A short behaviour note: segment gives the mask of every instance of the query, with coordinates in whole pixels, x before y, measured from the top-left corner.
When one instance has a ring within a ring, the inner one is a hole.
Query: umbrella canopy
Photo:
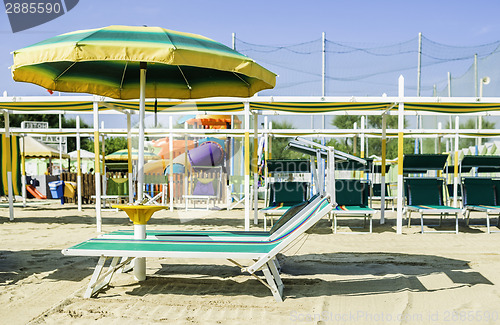
[[[249,97],[261,90],[274,88],[276,75],[256,63],[251,59],[224,45],[202,36],[194,34],[183,33],[156,27],[109,26],[104,28],[77,31],[57,36],[13,52],[15,61],[11,68],[14,80],[33,83],[48,89],[66,92],[90,93],[120,99],[139,99],[139,77],[140,63],[147,63],[147,80],[145,98],[175,98],[182,99],[224,96]]]
[[[29,136],[25,136],[23,142],[24,140],[24,153],[26,158],[60,158],[59,151],[40,142]],[[62,153],[61,158],[66,159],[70,157],[67,153]]]
[[[105,160],[108,161],[128,161],[128,150],[126,149],[122,149],[110,154],[105,156]],[[144,152],[144,159],[146,160],[150,160],[161,159],[161,157],[154,153],[150,152]],[[139,155],[137,150],[132,150],[132,160],[136,160],[138,159]]]
[[[82,149],[80,149],[80,158],[83,159],[95,159],[95,154],[86,150]],[[71,159],[77,159],[77,156],[78,154],[76,150],[74,151],[68,153],[68,154]]]

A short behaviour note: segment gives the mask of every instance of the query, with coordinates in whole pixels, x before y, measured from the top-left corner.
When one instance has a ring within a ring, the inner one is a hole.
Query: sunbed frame
[[[176,258],[209,259],[225,259],[242,268],[242,272],[247,272],[269,288],[277,301],[283,301],[283,285],[277,267],[276,255],[280,252],[323,217],[331,211],[332,207],[328,197],[318,196],[317,198],[302,208],[295,217],[290,220],[281,231],[270,235],[266,241],[254,240],[250,237],[245,240],[216,240],[212,238],[208,241],[198,240],[191,240],[187,237],[167,240],[161,239],[133,239],[115,238],[111,236],[91,239],[62,251],[63,255],[86,256],[98,256],[99,259],[84,297],[89,298],[108,286],[114,274],[127,266],[134,258],[143,257]],[[261,269],[263,273],[265,281],[258,277],[255,273]],[[235,261],[240,259],[252,261],[244,265]],[[111,260],[108,269],[104,273],[105,265],[107,260]]]

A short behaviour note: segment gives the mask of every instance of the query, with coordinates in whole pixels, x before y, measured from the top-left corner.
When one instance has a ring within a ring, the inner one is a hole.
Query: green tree
[[[105,138],[105,155],[107,155],[122,149],[127,149],[127,138],[125,137],[109,137]],[[88,141],[81,147],[84,149],[91,152],[94,152],[94,142],[92,141]]]
[[[360,154],[360,142],[358,138],[356,151],[354,148],[354,138],[345,137],[343,140],[333,139],[326,144],[332,146],[341,151],[352,154],[356,153]],[[361,120],[361,116],[343,115],[335,117],[332,121],[332,125],[340,129],[353,129],[355,121],[360,126]],[[386,147],[386,157],[389,159],[393,159],[397,157],[398,153],[398,138],[387,138]],[[380,138],[366,138],[370,154],[381,156],[382,148],[382,142]],[[367,117],[367,127],[373,129],[382,130],[382,116],[374,116],[376,115]],[[386,121],[386,129],[398,129],[398,116],[392,115],[388,115]],[[404,153],[413,153],[414,149],[414,143],[413,139],[404,139]],[[404,123],[405,127],[407,126],[407,122],[405,118]]]
[[[272,141],[272,159],[299,159],[308,158],[304,156],[304,155],[291,150],[285,150],[286,146],[293,139],[288,137],[273,137],[271,141]],[[284,120],[283,121],[273,122],[273,129],[296,129],[291,122]]]
[[[459,129],[477,129],[477,117],[474,117],[467,120],[463,123],[459,123]],[[459,144],[459,148],[467,148],[471,146],[475,146],[476,142],[476,138],[466,138],[460,137]],[[482,129],[495,129],[495,122],[491,121],[488,121],[483,117],[481,125],[482,125]],[[486,138],[482,138],[482,143],[488,142],[490,139]],[[446,128],[449,129],[450,127],[450,122],[446,122]]]

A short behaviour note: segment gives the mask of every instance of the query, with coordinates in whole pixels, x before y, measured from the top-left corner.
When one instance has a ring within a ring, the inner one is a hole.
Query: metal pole
[[[455,208],[459,207],[458,206],[457,198],[458,194],[458,184],[459,180],[458,167],[458,161],[459,139],[459,116],[456,116],[455,121],[455,143],[454,164],[454,181],[453,194],[454,198],[453,203]]]
[[[452,93],[451,73],[449,71],[448,73],[448,97],[451,97]],[[450,139],[448,139],[446,143],[447,144],[447,148],[446,150],[448,153],[451,148],[451,144],[452,140]],[[452,126],[452,117],[450,114],[449,119],[449,127],[451,130]]]
[[[101,168],[102,180],[102,191],[105,196],[107,192],[107,181],[105,163],[105,142],[104,125],[104,121],[101,121],[101,133],[100,131],[101,137],[101,142],[102,162]]]
[[[59,114],[59,133],[60,135],[58,136],[59,140],[59,164],[60,178],[62,181],[62,174],[63,170],[62,163],[62,135],[61,137],[62,129],[62,114]]]
[[[326,92],[325,90],[326,84],[326,43],[325,32],[323,32],[322,35],[322,85],[321,96],[324,97]]]
[[[360,158],[364,158],[365,156],[365,132],[364,134],[365,126],[365,116],[361,116],[361,135],[360,154]],[[360,174],[362,180],[364,177],[364,173],[362,170]]]
[[[417,97],[420,97],[421,93],[421,67],[422,47],[422,35],[421,31],[418,35],[418,57],[417,76]]]
[[[385,112],[382,116],[382,132],[381,155],[382,159],[381,166],[381,209],[380,224],[385,224],[385,195],[386,197],[385,188],[386,167],[386,125],[387,117]]]
[[[94,146],[95,162],[94,166],[95,172],[95,194],[96,200],[95,202],[96,216],[97,232],[102,232],[101,205],[101,181],[100,164],[99,131],[99,123],[98,106],[98,102],[94,99],[93,106],[93,115],[94,137]]]
[[[398,169],[397,186],[398,190],[397,201],[397,234],[402,234],[403,205],[403,160],[404,138],[404,103],[400,101],[398,109]],[[399,77],[398,94],[400,100],[404,99],[404,78],[402,75]]]
[[[417,77],[417,97],[421,97],[421,69],[422,47],[422,33],[418,33],[418,56]],[[422,138],[416,138],[415,141],[415,152],[416,154],[420,152],[421,150],[420,148],[422,144]],[[418,115],[416,117],[417,129],[421,129],[421,117],[422,116]]]
[[[477,54],[474,54],[474,81],[475,97],[478,97],[478,69]]]
[[[253,199],[254,221],[254,225],[258,225],[258,164],[257,166],[258,159],[257,154],[258,156],[258,143],[259,145],[258,136],[258,114],[254,112],[253,117],[253,125],[254,129],[253,142],[253,155],[252,159],[253,181]]]
[[[22,199],[23,207],[26,207],[26,203],[27,195],[26,188],[27,184],[26,177],[26,168],[25,149],[25,138],[23,135],[22,140],[22,144],[21,163],[21,169],[22,178],[21,176],[22,186]]]
[[[128,160],[127,158],[128,164],[128,176],[129,198],[129,203],[133,204],[134,200],[134,188],[133,175],[132,154],[132,146],[131,125],[131,112],[127,112],[127,140]]]
[[[145,139],[144,130],[145,108],[146,78],[147,64],[144,62],[140,62],[140,90],[139,113],[139,133],[137,177],[138,181],[137,188],[138,193],[137,198],[140,203],[143,199],[144,173],[144,143]],[[134,276],[138,282],[146,279],[146,261],[144,257],[134,259]],[[134,239],[146,239],[146,225],[134,224]]]
[[[141,201],[143,199],[144,175],[144,143],[145,139],[144,130],[145,108],[146,79],[147,64],[144,62],[140,62],[140,86],[139,119],[139,134],[138,153],[137,176],[137,200]]]
[[[172,130],[173,130],[173,116],[169,115],[169,129],[171,130],[169,134],[169,157],[170,161],[169,176],[169,207],[170,211],[174,211],[173,199],[174,201],[174,191],[173,170],[173,142],[174,142]]]
[[[82,211],[82,179],[81,158],[81,153],[80,132],[80,116],[76,116],[76,124],[77,132],[76,137],[77,159],[77,201],[78,211]]]
[[[12,177],[11,146],[10,126],[9,115],[8,111],[4,111],[4,125],[5,129],[4,144],[5,151],[3,151],[7,153],[6,161],[7,183],[8,196],[9,210],[9,220],[14,221],[13,197],[13,181]]]
[[[236,50],[236,34],[234,33],[232,33],[232,49],[235,50]]]
[[[326,35],[324,31],[322,34],[322,91],[322,95],[320,96],[325,97],[326,95]],[[322,129],[324,130],[325,128],[326,116],[322,114]],[[323,137],[320,144],[324,145],[325,143],[325,138]]]
[[[250,163],[250,138],[249,134],[250,124],[250,114],[249,101],[244,101],[245,124],[244,147],[244,168],[245,172],[244,177],[245,213],[245,231],[249,231],[250,225]]]

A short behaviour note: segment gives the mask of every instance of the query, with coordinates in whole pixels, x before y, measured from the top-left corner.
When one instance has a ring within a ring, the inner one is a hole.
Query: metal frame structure
[[[302,114],[337,115],[341,114],[356,115],[398,115],[398,128],[390,130],[359,129],[355,130],[311,129],[278,130],[266,129],[258,130],[256,134],[279,136],[336,137],[363,134],[367,137],[398,137],[398,162],[403,160],[403,137],[431,137],[437,134],[445,138],[472,137],[500,137],[498,130],[458,130],[458,122],[455,130],[434,129],[420,130],[404,129],[404,116],[453,114],[493,116],[500,115],[500,97],[405,97],[404,92],[404,79],[401,75],[398,82],[399,94],[395,97],[332,97],[328,96],[318,97],[282,97],[256,96],[248,99],[234,98],[215,98],[196,101],[158,100],[158,103],[195,103],[234,102],[243,103],[243,109],[230,111],[224,114],[245,114],[244,129],[232,130],[208,130],[156,129],[144,129],[142,133],[135,130],[115,129],[99,130],[98,126],[99,114],[106,114],[111,110],[132,114],[135,109],[124,109],[120,103],[132,104],[138,108],[138,101],[118,101],[98,96],[22,97],[0,97],[0,110],[6,115],[12,113],[41,112],[58,114],[66,110],[50,108],[41,109],[36,107],[36,103],[54,102],[58,104],[84,102],[91,106],[89,112],[94,114],[94,131],[79,129],[80,135],[94,135],[95,140],[99,138],[99,133],[104,131],[108,134],[127,134],[129,139],[134,134],[140,135],[168,134],[172,135],[201,134],[229,135],[244,138],[245,142],[245,188],[245,229],[249,230],[250,220],[250,154],[249,150],[250,138],[250,113],[261,110],[260,115],[267,116],[279,114],[276,110],[258,108],[264,103],[305,104],[316,104],[335,103],[342,107],[333,108],[315,109],[299,113],[287,112],[285,114]],[[397,233],[402,234],[403,204],[403,183],[402,164],[399,164],[398,177]],[[8,134],[41,134],[40,130],[18,129],[10,129],[8,124],[0,132]],[[368,110],[355,107],[368,103],[380,104],[379,108]],[[458,185],[458,159],[455,159],[455,190]],[[96,204],[96,212],[99,232],[100,230],[100,204]],[[63,129],[62,134],[76,134],[78,129]],[[11,203],[9,213],[10,219],[14,221],[14,212]],[[100,183],[99,171],[96,167],[96,186]],[[61,133],[59,129],[48,130],[45,134]],[[171,114],[185,114],[190,110],[184,109]],[[455,156],[458,156],[458,141],[455,141]],[[9,191],[9,203],[13,201],[12,191]],[[98,141],[96,141],[96,154],[98,150]],[[85,111],[78,111],[79,115]],[[146,105],[152,102],[147,100]],[[7,174],[12,172],[8,169]]]

